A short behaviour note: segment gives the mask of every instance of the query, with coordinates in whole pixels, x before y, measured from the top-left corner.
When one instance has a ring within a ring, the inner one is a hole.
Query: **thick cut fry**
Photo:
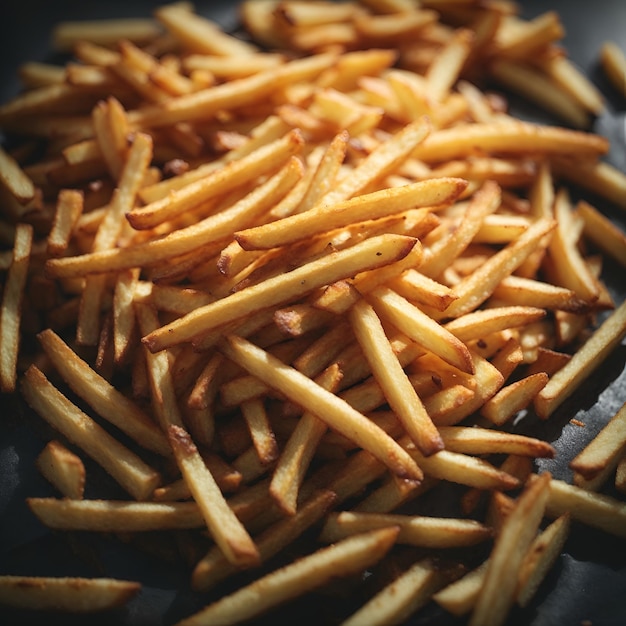
[[[374,596],[347,619],[342,622],[342,626],[389,626],[402,623],[416,611],[428,603],[433,593],[445,583],[447,579],[446,572],[440,568],[430,559],[423,559],[414,564]]]
[[[616,43],[610,41],[604,43],[601,50],[601,61],[604,72],[620,95],[626,99],[626,56]]]
[[[47,251],[52,256],[60,256],[66,251],[72,231],[83,211],[84,203],[84,195],[81,191],[77,190],[64,189],[59,192],[55,215],[54,222],[47,239]]]
[[[236,239],[245,250],[267,249],[295,242],[337,228],[346,227],[356,222],[382,218],[414,207],[432,207],[446,205],[454,201],[466,187],[466,182],[460,179],[440,178],[386,189],[366,194],[335,204],[328,204],[326,198],[313,209],[281,220],[236,233]]]
[[[534,401],[534,407],[539,417],[546,420],[579,386],[581,382],[591,374],[622,340],[626,333],[626,303],[623,303],[610,315],[563,367],[552,376],[550,380],[537,395]]]
[[[381,322],[373,308],[364,300],[359,300],[350,311],[350,320],[353,331],[369,363],[374,377],[379,383],[388,402],[397,415],[409,437],[426,456],[443,449],[443,444],[439,434],[393,350]]]
[[[22,321],[22,308],[29,267],[31,260],[32,246],[34,233],[33,228],[30,224],[20,223],[16,228],[11,263],[3,292],[0,313],[0,389],[4,392],[12,392],[16,389],[18,352],[20,345],[20,328]]]
[[[3,147],[0,147],[0,184],[10,192],[17,200],[20,204],[26,204],[34,198],[35,194],[35,187],[33,182],[16,161]]]
[[[566,513],[570,515],[572,519],[622,538],[626,536],[626,504],[622,501],[610,496],[600,494],[569,484],[562,480],[552,479],[549,484],[549,495],[546,507],[546,515],[556,518]]]
[[[482,587],[480,591],[469,623],[476,626],[488,623],[494,625],[505,623],[507,613],[514,602],[519,568],[523,561],[526,552],[536,533],[544,513],[549,494],[551,478],[549,474],[544,474],[523,491],[501,529],[489,560]]]
[[[51,440],[37,457],[36,464],[43,476],[51,483],[66,497],[74,499],[81,499],[84,493],[85,481],[85,468],[81,459],[57,440]]]
[[[255,311],[265,309],[305,294],[316,288],[353,275],[359,272],[389,264],[407,255],[415,244],[415,239],[402,236],[384,236],[374,237],[347,249],[332,253],[289,272],[239,291],[212,304],[195,310],[179,320],[175,321],[144,337],[143,341],[151,351],[157,351],[175,344],[191,340],[196,336],[209,331],[234,319],[239,319]]]
[[[203,624],[234,624],[246,619],[252,618],[289,599],[303,594],[336,577],[345,576],[359,572],[381,559],[392,546],[399,530],[392,527],[354,536],[329,547],[323,548],[266,575],[209,605],[195,614],[179,622],[178,626],[199,626]]]
[[[329,514],[320,533],[319,540],[330,544],[351,535],[389,526],[398,526],[400,530],[396,542],[402,544],[430,548],[447,548],[473,545],[489,539],[492,533],[490,528],[476,521],[457,518],[439,518],[427,516],[415,516],[399,514],[384,514],[350,511]]]
[[[0,604],[11,607],[45,612],[46,611],[75,614],[87,614],[110,610],[125,605],[142,589],[139,582],[107,578],[49,577],[17,576],[6,575],[0,577]]]
[[[595,437],[575,457],[570,463],[570,468],[587,479],[593,478],[614,460],[620,457],[626,448],[626,404],[624,404],[616,414],[612,417]]]
[[[59,392],[36,366],[31,365],[25,374],[22,383],[22,393],[31,407],[42,417],[71,441],[82,448],[86,453],[104,467],[109,474],[136,499],[147,499],[161,480],[159,473],[149,466],[134,453],[119,442]]]
[[[370,452],[385,465],[400,476],[420,480],[423,474],[408,454],[386,433],[340,398],[329,392],[296,370],[286,365],[246,340],[235,336],[229,336],[220,346],[220,350],[230,359],[314,414],[336,430]]]

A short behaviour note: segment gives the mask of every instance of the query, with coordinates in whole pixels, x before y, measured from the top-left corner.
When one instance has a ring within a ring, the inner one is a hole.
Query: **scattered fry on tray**
[[[626,235],[610,213],[626,207],[626,175],[609,162],[611,144],[590,125],[606,106],[604,94],[570,61],[560,43],[565,29],[553,10],[525,21],[512,3],[387,0],[242,0],[237,11],[245,38],[226,31],[185,2],[162,5],[146,18],[60,23],[52,34],[55,47],[72,57],[64,67],[30,61],[20,70],[24,91],[0,107],[0,130],[10,140],[0,150],[0,387],[38,420],[36,466],[55,494],[26,494],[27,513],[54,532],[101,534],[142,547],[156,540],[188,569],[190,587],[203,609],[171,616],[181,625],[240,623],[311,593],[327,594],[332,580],[367,582],[365,598],[338,608],[332,620],[346,624],[402,623],[430,603],[475,625],[505,623],[509,615],[530,603],[568,542],[570,525],[592,526],[620,541],[625,535],[626,435],[623,407],[604,417],[570,461],[571,482],[538,467],[559,454],[558,445],[537,435],[548,420],[555,434],[583,382],[607,365],[626,335],[626,306],[609,264],[626,265]],[[27,576],[0,571],[0,605],[75,613],[123,607],[140,591],[141,581]],[[486,91],[486,85],[512,91],[543,108],[556,124],[523,121],[510,115],[505,93]],[[609,41],[601,52],[606,75],[623,91],[623,55]],[[428,497],[428,515],[412,509]]]

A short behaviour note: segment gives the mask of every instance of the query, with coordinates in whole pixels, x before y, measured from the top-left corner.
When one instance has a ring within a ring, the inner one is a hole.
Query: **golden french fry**
[[[125,605],[140,591],[142,585],[138,582],[107,578],[50,577],[22,576],[0,575],[0,604],[15,608],[63,613],[86,614],[109,610]]]
[[[619,93],[626,98],[626,82],[625,78],[626,72],[626,58],[623,52],[616,43],[609,41],[603,44],[601,51],[601,61],[603,69],[609,79]]]
[[[586,479],[593,478],[612,462],[620,457],[626,446],[626,403],[620,409],[604,426],[601,430],[570,462],[571,469],[580,474]]]
[[[0,311],[0,389],[4,392],[11,392],[15,390],[17,377],[17,365],[20,340],[20,329],[22,317],[22,306],[32,250],[33,234],[33,228],[30,224],[17,224],[15,231],[15,239],[13,247],[11,263],[6,281],[4,286]]]
[[[344,576],[361,571],[370,565],[380,560],[393,544],[399,529],[392,527],[373,531],[351,537],[328,547],[323,548],[266,575],[209,605],[195,614],[179,622],[179,626],[190,626],[215,623],[234,624],[242,620],[256,616],[289,599],[300,595],[338,576]]]
[[[304,265],[286,274],[283,274],[237,292],[210,305],[198,309],[184,317],[145,336],[143,340],[151,351],[157,351],[174,344],[190,340],[195,336],[209,331],[229,321],[243,317],[256,310],[261,310],[281,303],[309,292],[318,287],[372,268],[383,266],[406,256],[414,246],[415,240],[407,237],[384,236],[374,237],[347,249],[333,253]]]
[[[22,381],[22,391],[29,405],[54,427],[80,447],[91,457],[102,465],[110,475],[116,479],[129,493],[139,500],[148,498],[161,480],[159,473],[148,465],[133,452],[115,439],[58,391],[37,367],[31,364]]]
[[[506,519],[498,535],[486,569],[482,587],[478,595],[469,623],[473,625],[489,623],[494,625],[505,623],[507,613],[514,602],[519,570],[527,550],[533,540],[545,511],[550,489],[551,474],[543,474],[526,488],[516,501],[513,509]]]
[[[548,418],[578,387],[581,381],[588,377],[599,365],[603,360],[621,341],[626,333],[626,305],[624,302],[610,315],[563,367],[554,374],[545,386],[537,395],[534,401],[534,406],[537,413],[542,419]]]
[[[266,352],[240,337],[230,336],[220,346],[220,350],[229,358],[313,413],[329,425],[357,443],[361,447],[369,451],[398,475],[420,480],[423,474],[408,454],[383,431],[344,401],[324,389],[296,370],[286,366]]]
[[[74,499],[79,499],[83,497],[85,482],[85,468],[81,459],[57,440],[51,440],[37,457],[36,465],[45,478],[62,492],[64,496]]]
[[[372,306],[364,300],[360,300],[351,308],[349,316],[354,333],[369,363],[374,377],[381,387],[386,399],[401,421],[408,436],[426,456],[443,449],[443,444],[438,432],[420,399],[405,373],[386,335],[381,322]]]

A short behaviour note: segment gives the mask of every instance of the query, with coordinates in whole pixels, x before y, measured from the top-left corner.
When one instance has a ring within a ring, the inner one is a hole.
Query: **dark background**
[[[64,620],[66,624],[137,626],[169,625],[200,607],[207,599],[194,596],[187,589],[188,571],[128,551],[122,543],[105,538],[90,545],[92,553],[85,559],[83,538],[79,536],[60,537],[39,525],[25,508],[23,499],[29,495],[52,495],[50,488],[38,475],[32,463],[47,440],[29,413],[12,398],[0,396],[0,523],[0,574],[106,575],[140,580],[144,586],[139,596],[124,609],[108,615]],[[594,626],[621,626],[626,623],[626,542],[575,525],[564,551],[529,609],[514,611],[508,624],[535,626],[577,626],[588,620]],[[567,32],[563,44],[572,60],[597,84],[607,99],[607,110],[594,124],[593,130],[610,138],[613,146],[607,159],[622,170],[626,169],[626,102],[619,101],[598,67],[600,46],[610,38],[626,50],[626,2],[618,0],[526,1],[519,2],[524,16],[529,18],[551,9],[558,9]],[[18,92],[17,67],[26,60],[50,61],[50,29],[58,20],[146,16],[162,2],[141,1],[7,0],[0,11],[0,101],[4,102]],[[574,397],[547,423],[537,425],[538,432],[557,447],[557,460],[541,464],[557,476],[568,478],[567,462],[626,400],[626,346],[621,345],[598,372],[593,374]],[[237,28],[236,1],[196,1],[197,11],[220,22],[229,30]],[[605,278],[617,300],[622,302],[626,293],[623,270],[609,264]],[[414,626],[463,624],[433,609],[408,622]],[[296,621],[303,623],[328,623],[316,615],[319,608],[329,616],[328,608],[305,603]],[[7,614],[0,611],[0,625],[51,622],[39,616]],[[514,110],[524,117],[548,121],[543,114],[513,98]],[[600,202],[596,204],[625,230],[626,220],[624,212]],[[573,416],[586,423],[585,429],[568,423]],[[282,613],[266,620],[269,625],[279,623]],[[83,557],[76,557],[74,547],[81,546]]]

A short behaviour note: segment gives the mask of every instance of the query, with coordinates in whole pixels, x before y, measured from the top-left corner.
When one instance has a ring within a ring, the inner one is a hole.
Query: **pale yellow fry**
[[[220,350],[230,359],[273,388],[326,422],[330,428],[336,430],[368,451],[399,476],[421,480],[422,473],[406,451],[381,429],[342,399],[322,387],[293,368],[286,365],[265,351],[242,338],[230,335],[220,346]]]
[[[23,609],[46,612],[65,612],[71,614],[86,614],[109,610],[125,605],[141,590],[141,582],[109,578],[49,577],[6,575],[0,577],[0,605]]]
[[[520,485],[518,479],[504,471],[500,470],[481,458],[444,449],[430,456],[426,457],[414,449],[409,449],[410,454],[421,468],[426,476],[482,489],[512,489]]]
[[[550,380],[535,398],[534,407],[539,417],[543,419],[547,418],[580,386],[581,382],[589,376],[621,342],[626,333],[626,301],[608,316],[601,325],[563,367],[554,374]]]
[[[81,459],[57,440],[51,440],[37,457],[36,464],[42,475],[66,497],[74,499],[81,499],[84,493],[85,481],[85,468]]]
[[[25,290],[31,258],[34,230],[30,224],[20,223],[16,225],[11,262],[3,291],[0,313],[0,389],[4,392],[15,392],[17,377],[17,366],[21,332],[22,308]]]
[[[264,576],[209,605],[197,613],[179,622],[177,626],[223,625],[234,624],[261,614],[273,607],[290,599],[304,594],[337,577],[346,576],[360,572],[380,560],[392,546],[399,530],[392,527],[354,536],[328,547],[320,549]]]
[[[626,99],[626,56],[624,52],[615,42],[608,41],[603,44],[601,51],[601,61],[602,67],[607,76],[615,88],[622,97]]]
[[[71,257],[49,260],[46,266],[46,272],[55,277],[66,277],[139,267],[152,264],[192,252],[210,243],[220,241],[237,229],[246,225],[257,216],[265,211],[287,192],[302,175],[302,164],[296,157],[292,157],[279,172],[239,201],[225,209],[198,222],[173,232],[164,237],[124,248],[117,248]]]
[[[585,155],[590,157],[605,154],[608,148],[608,143],[606,139],[598,135],[552,126],[545,126],[516,120],[512,121],[465,124],[432,132],[415,150],[412,155],[427,162],[439,162],[471,155],[478,150],[489,153],[513,153],[522,154],[539,152],[550,155]]]
[[[536,481],[527,486],[516,501],[513,509],[506,518],[496,539],[494,547],[490,556],[482,587],[477,598],[469,623],[472,626],[481,626],[488,624],[495,626],[505,623],[509,611],[514,602],[519,570],[528,549],[535,536],[544,514],[550,487],[551,474],[545,473]]]
[[[499,454],[511,454],[542,458],[552,458],[555,453],[553,446],[547,442],[537,438],[486,428],[458,426],[441,426],[439,430],[446,449],[454,451],[477,456],[490,453]]]
[[[434,102],[441,102],[446,97],[457,80],[465,62],[471,50],[472,42],[472,34],[469,30],[460,28],[455,31],[453,35],[438,53],[426,72],[425,79],[426,83],[425,88],[429,98],[432,98]]]
[[[72,231],[83,211],[84,203],[84,193],[78,190],[68,189],[59,190],[54,220],[47,239],[47,251],[50,256],[60,256],[66,251]]]
[[[548,374],[544,372],[537,372],[515,381],[499,390],[493,397],[486,402],[480,410],[480,414],[496,425],[502,425],[520,411],[529,406],[548,382],[549,378]]]
[[[472,609],[482,586],[488,564],[488,560],[482,562],[479,566],[468,573],[461,578],[455,581],[438,591],[433,596],[433,600],[448,612],[456,616],[461,616],[469,613]]]
[[[491,65],[490,72],[498,83],[516,93],[534,102],[547,111],[555,115],[564,122],[578,129],[584,129],[589,126],[590,120],[588,111],[551,77],[538,70],[532,65],[522,61],[500,59]]]
[[[581,301],[572,290],[545,282],[521,276],[511,275],[502,280],[493,292],[494,298],[512,305],[535,307],[553,310],[562,310],[577,312],[585,307],[585,303]]]
[[[120,39],[126,39],[139,43],[144,43],[151,40],[162,32],[162,29],[154,19],[150,18],[115,18],[117,19],[64,21],[58,24],[53,31],[53,44],[56,49],[62,51],[71,51],[77,42],[85,41],[104,46],[116,44]]]
[[[187,47],[194,52],[213,54],[224,56],[232,56],[250,55],[256,53],[257,49],[255,45],[227,33],[216,23],[194,12],[190,6],[183,3],[174,3],[160,7],[155,11],[155,16],[166,28],[170,32]]]
[[[603,427],[600,431],[570,462],[570,468],[587,479],[591,479],[620,456],[626,447],[626,402],[620,409]]]
[[[316,450],[319,442],[327,430],[327,424],[308,410],[300,418],[284,446],[273,473],[269,489],[270,494],[284,512],[290,515],[296,514],[298,493]],[[333,393],[338,387],[341,380],[341,372],[338,364],[333,364],[321,373],[316,379],[317,384]]]
[[[32,200],[35,196],[35,186],[33,182],[14,158],[0,145],[0,184],[8,190],[17,200],[21,204],[25,204]]]
[[[237,232],[234,237],[245,250],[267,249],[302,240],[337,228],[346,227],[357,222],[383,218],[412,208],[448,205],[454,201],[467,186],[467,182],[461,179],[441,178],[418,182],[384,189],[333,204],[329,204],[326,197],[314,208],[278,221]]]
[[[157,351],[175,344],[191,340],[196,336],[251,313],[280,304],[301,296],[316,288],[354,275],[359,272],[383,266],[406,256],[415,244],[415,240],[405,236],[381,235],[366,240],[349,248],[331,253],[291,271],[266,280],[236,292],[212,304],[200,308],[144,337],[143,341],[151,351]]]
[[[466,345],[455,334],[439,324],[406,299],[389,288],[379,287],[367,295],[368,299],[383,318],[388,319],[393,325],[427,350],[435,354],[448,363],[462,371],[470,374],[475,373],[471,355]]]
[[[539,220],[532,225],[516,240],[492,256],[476,270],[453,287],[452,291],[457,297],[443,313],[448,317],[458,317],[475,309],[489,297],[503,278],[509,275],[537,248],[543,237],[552,231],[555,223],[547,220]]]
[[[190,183],[179,189],[173,190],[163,198],[140,207],[136,207],[125,214],[128,220],[135,229],[148,229],[190,210],[217,195],[231,191],[246,182],[267,173],[274,173],[283,166],[289,158],[297,153],[302,148],[304,140],[299,130],[294,129],[283,137],[259,148],[238,160],[229,162],[223,167],[215,170],[198,180]]]
[[[370,599],[354,613],[342,622],[342,626],[390,626],[401,624],[413,614],[427,604],[436,590],[446,581],[445,571],[431,559],[423,559],[414,564]]]
[[[39,415],[97,462],[127,491],[138,500],[147,499],[161,480],[160,474],[113,437],[56,389],[36,366],[31,365],[22,379],[22,392],[26,401]]]
[[[605,252],[616,260],[624,267],[626,267],[626,234],[615,224],[594,207],[585,201],[580,201],[576,206],[576,214],[582,218],[584,222],[584,235]]]
[[[543,309],[529,306],[504,306],[482,309],[468,313],[445,324],[444,328],[461,341],[467,342],[485,337],[492,333],[529,324],[545,317],[546,313]]]
[[[202,514],[197,504],[193,501],[181,502],[136,502],[117,500],[84,499],[80,500],[30,497],[27,501],[28,507],[43,524],[51,529],[105,532],[148,532],[158,530],[166,530],[204,528],[205,524]]]
[[[332,512],[327,516],[318,538],[322,542],[331,543],[351,535],[389,526],[398,526],[400,530],[396,541],[398,544],[411,545],[426,548],[447,548],[474,545],[490,538],[493,530],[478,521],[449,517],[439,517],[420,515],[395,514],[357,511]]]
[[[571,514],[571,518],[589,526],[603,530],[603,531],[622,538],[626,537],[626,503],[613,497],[584,489],[568,483],[562,480],[552,479],[549,485],[549,496],[546,508],[546,514],[555,518],[567,513]],[[533,476],[533,481],[537,476]]]
[[[51,363],[72,390],[93,408],[101,416],[124,432],[142,446],[165,456],[170,456],[171,452],[165,436],[150,416],[141,409],[138,405],[117,389],[82,359],[51,329],[44,329],[38,336],[39,342]]]
[[[229,561],[242,567],[250,567],[259,563],[259,553],[252,539],[227,503],[213,476],[201,457],[189,434],[181,427],[173,424],[168,427],[168,437],[181,472],[205,520],[210,533]]]
[[[569,534],[570,522],[570,514],[564,514],[559,517],[537,536],[531,545],[530,549],[521,565],[518,577],[518,585],[516,593],[517,603],[521,606],[527,606],[552,566],[561,553]]]

